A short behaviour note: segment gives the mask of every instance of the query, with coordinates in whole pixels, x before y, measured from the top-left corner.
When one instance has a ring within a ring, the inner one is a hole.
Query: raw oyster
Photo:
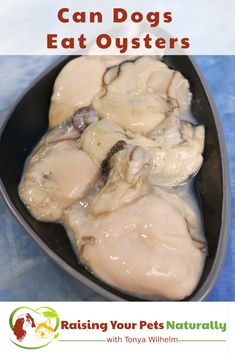
[[[135,132],[147,133],[151,131],[173,111],[177,114],[189,107],[191,96],[188,81],[179,73],[169,69],[166,65],[157,58],[149,57],[142,57],[133,62],[125,62],[121,64],[117,75],[116,68],[111,69],[112,74],[108,71],[104,76],[104,88],[96,95],[92,101],[92,105],[100,117],[112,120],[124,128],[128,129]]]
[[[165,190],[158,189],[153,192],[153,188],[148,177],[148,169],[152,167],[148,154],[140,147],[127,146],[127,148],[113,156],[111,173],[107,183],[90,203],[84,208],[80,202],[65,211],[63,221],[67,231],[78,249],[80,259],[97,275],[105,281],[117,287],[133,293],[155,296],[159,296],[171,299],[180,299],[190,294],[194,289],[200,277],[205,257],[205,253],[200,245],[191,238],[191,228],[193,234],[197,228],[194,224],[193,211],[189,210],[178,196],[168,194]]]
[[[175,134],[175,139],[164,138],[164,133],[162,136],[164,141],[162,147],[154,147],[148,148],[149,153],[151,154],[154,161],[152,170],[153,182],[155,185],[168,186],[176,186],[180,185],[186,181],[200,169],[203,159],[202,155],[204,148],[205,131],[204,126],[195,126],[185,121],[180,121],[180,135]],[[179,139],[179,143],[175,145],[176,139]]]
[[[19,193],[21,198],[31,213],[37,220],[46,221],[57,221],[61,216],[64,209],[83,196],[91,187],[99,177],[99,168],[85,152],[79,149],[77,142],[73,140],[66,140],[43,145],[36,149],[32,156],[29,157],[25,167],[23,177],[19,186]]]
[[[154,141],[140,134],[134,133],[130,131],[124,129],[114,122],[110,121],[106,119],[103,119],[90,125],[83,133],[80,139],[79,145],[99,166],[106,157],[111,148],[120,140],[122,140],[130,144],[144,146],[154,146],[156,145]]]
[[[116,65],[130,57],[124,56],[106,56],[102,57],[94,56],[83,56],[70,61],[63,69],[62,69],[55,82],[53,91],[49,113],[49,126],[54,127],[74,114],[79,109],[90,105],[94,95],[98,93],[102,86],[102,78],[107,68]]]
[[[190,111],[191,94],[188,81],[178,72],[171,69],[157,57],[104,57],[80,57],[69,62],[63,69],[55,82],[49,115],[49,125],[54,127],[41,140],[27,161],[19,188],[20,197],[35,218],[42,221],[59,222],[64,225],[76,253],[85,266],[106,282],[125,291],[154,298],[181,299],[191,294],[200,279],[206,254],[206,244],[203,234],[202,224],[195,200],[188,198],[184,200],[185,194],[183,189],[191,191],[191,182],[185,183],[201,167],[205,133],[203,126],[197,126],[185,120],[190,119]]]
[[[171,114],[148,135],[144,135],[126,130],[110,120],[103,119],[89,126],[82,135],[79,144],[80,146],[99,166],[106,157],[111,148],[120,140],[124,141],[128,144],[145,147],[153,160],[152,170],[151,171],[153,184],[161,186],[176,186],[184,183],[187,179],[198,171],[203,161],[202,154],[204,147],[204,126],[194,126],[187,122],[180,120],[175,114]]]
[[[71,140],[80,139],[81,135],[86,128],[87,127],[94,122],[98,121],[98,117],[95,111],[90,107],[82,107],[69,118],[65,120],[54,128],[50,129],[43,137],[38,145],[39,146],[43,145],[43,144],[61,141],[67,140]]]

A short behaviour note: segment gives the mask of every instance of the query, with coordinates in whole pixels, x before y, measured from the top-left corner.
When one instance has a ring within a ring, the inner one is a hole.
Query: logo
[[[56,333],[60,323],[60,319],[56,311],[50,307],[41,307],[35,310],[28,307],[17,307],[11,314],[9,318],[9,323],[11,330],[11,335],[10,339],[12,343],[19,347],[23,348],[34,349],[41,348],[46,346],[59,336],[59,333]]]

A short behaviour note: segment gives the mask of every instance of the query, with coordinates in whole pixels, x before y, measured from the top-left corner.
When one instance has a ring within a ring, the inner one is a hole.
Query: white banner
[[[83,0],[79,1],[75,0],[42,0],[38,1],[26,0],[1,0],[0,13],[0,54],[34,55],[82,54],[121,54],[142,55],[155,54],[159,50],[171,54],[181,54],[182,50],[187,54],[202,54],[213,55],[222,54],[226,55],[235,54],[235,29],[234,22],[235,4],[234,0],[151,0],[146,1],[140,0],[129,0],[116,2],[100,0],[92,1]]]
[[[196,303],[186,302],[178,303],[154,302],[150,303],[92,302],[50,302],[46,303],[32,302],[27,303],[23,302],[1,302],[0,307],[1,316],[0,323],[0,331],[1,351],[5,353],[23,352],[28,350],[37,349],[43,352],[58,353],[63,352],[94,352],[111,353],[127,352],[170,353],[174,352],[187,353],[209,352],[218,353],[234,352],[235,346],[235,303],[216,303],[208,302]]]

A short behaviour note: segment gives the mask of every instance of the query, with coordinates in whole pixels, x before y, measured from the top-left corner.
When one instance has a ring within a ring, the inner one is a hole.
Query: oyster
[[[107,68],[116,65],[131,57],[123,56],[106,56],[102,57],[92,56],[83,56],[70,61],[67,65],[66,64],[58,76],[55,82],[49,112],[49,126],[54,127],[74,114],[79,109],[90,105],[94,95],[98,93],[102,86],[102,78]]]
[[[112,169],[106,185],[99,191],[94,200],[89,202],[86,208],[82,207],[83,202],[74,205],[64,212],[63,222],[79,253],[80,258],[92,271],[106,282],[130,292],[154,296],[159,296],[171,299],[180,299],[190,294],[194,289],[201,275],[205,256],[203,240],[198,247],[199,242],[193,240],[192,236],[197,228],[194,224],[195,220],[193,213],[178,196],[170,194],[160,189],[154,190],[148,177],[148,171],[151,165],[148,154],[140,147],[127,146],[124,150],[117,153],[112,157]]]
[[[188,122],[184,121],[181,121],[179,127],[180,136],[177,132],[174,138],[170,138],[171,134],[169,136],[162,134],[163,141],[162,143],[162,147],[152,147],[148,149],[152,156],[154,161],[152,170],[153,182],[155,185],[168,186],[176,186],[180,185],[186,181],[200,169],[203,159],[202,155],[204,148],[205,131],[204,126],[194,126]],[[177,139],[179,143],[176,143]]]
[[[79,146],[99,165],[101,165],[102,161],[105,160],[110,150],[117,142],[121,140],[126,142],[129,144],[144,146],[155,146],[155,142],[152,140],[140,134],[134,133],[130,131],[124,129],[114,122],[106,119],[102,119],[90,125],[83,133],[80,139]]]
[[[99,168],[85,152],[79,149],[77,142],[73,140],[66,140],[48,144],[44,144],[37,148],[33,154],[29,158],[26,164],[21,182],[19,186],[19,193],[21,198],[31,213],[37,220],[46,221],[57,221],[61,216],[64,209],[83,196],[91,187],[99,177]]]
[[[33,216],[39,221],[60,222],[64,226],[79,258],[89,269],[106,282],[118,288],[139,295],[172,299],[181,299],[191,294],[200,279],[206,254],[206,244],[198,211],[193,200],[182,198],[183,190],[190,191],[191,183],[186,183],[199,169],[202,163],[205,134],[204,126],[194,125],[187,120],[191,99],[191,94],[188,81],[178,72],[171,69],[157,57],[104,57],[80,57],[69,62],[58,76],[54,86],[49,115],[49,124],[52,128],[46,133],[27,160],[19,189],[20,197]]]
[[[182,135],[181,130],[182,122],[176,114],[172,113],[162,121],[153,131],[145,136],[154,141],[154,146],[160,148],[165,149],[169,149],[185,141]]]
[[[81,135],[86,128],[88,126],[94,122],[98,121],[98,117],[95,111],[90,107],[82,107],[69,118],[65,120],[54,128],[50,129],[43,137],[39,142],[38,147],[44,144],[61,141],[80,139]]]
[[[153,160],[152,170],[151,171],[153,183],[160,186],[176,186],[182,184],[192,175],[198,171],[203,161],[202,154],[204,146],[204,126],[194,126],[187,122],[180,120],[175,114],[171,114],[148,135],[144,135],[126,130],[110,120],[103,119],[90,125],[84,132],[81,137],[79,145],[99,166],[106,157],[111,148],[120,140],[124,141],[128,144],[145,147]]]
[[[92,105],[100,117],[112,120],[124,128],[128,129],[135,132],[147,133],[151,131],[173,111],[177,114],[182,110],[188,109],[191,99],[188,81],[179,73],[169,69],[166,65],[157,58],[149,57],[142,57],[133,62],[125,62],[121,64],[118,74],[116,68],[113,68],[104,75],[104,88],[96,95],[92,101]]]

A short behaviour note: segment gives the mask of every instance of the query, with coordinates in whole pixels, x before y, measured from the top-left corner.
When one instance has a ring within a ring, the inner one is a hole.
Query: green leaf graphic
[[[46,307],[41,307],[35,310],[37,310],[38,311],[42,309],[48,309],[48,310],[53,312],[56,313],[57,313],[53,308],[45,306]]]
[[[44,311],[46,312],[42,312],[42,315],[46,317],[47,318],[57,318],[58,316],[58,314],[54,312],[48,311]]]

